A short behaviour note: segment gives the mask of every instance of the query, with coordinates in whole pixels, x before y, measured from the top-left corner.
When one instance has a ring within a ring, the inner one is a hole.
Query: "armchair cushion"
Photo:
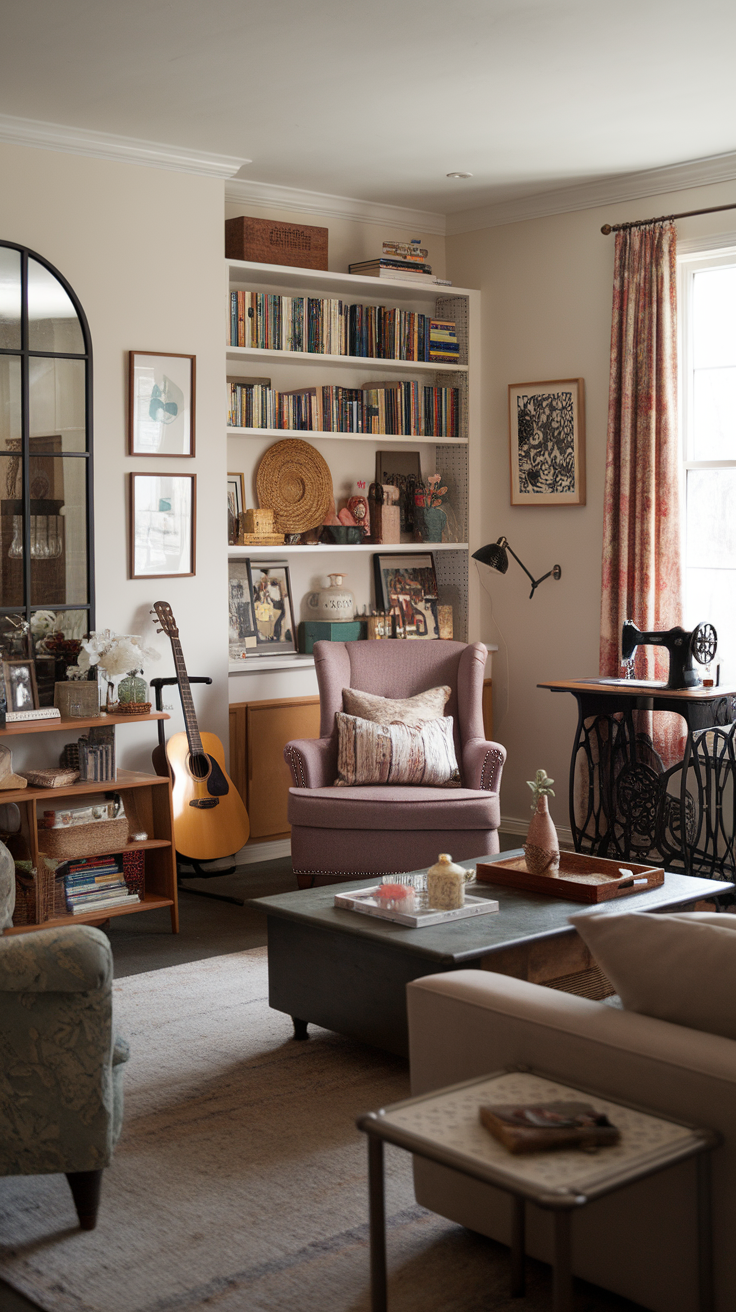
[[[291,788],[289,799],[289,820],[291,825],[332,830],[386,830],[389,814],[392,831],[461,830],[485,830],[498,828],[500,821],[500,806],[498,794],[462,788],[451,789],[390,785],[377,785],[370,787]]]
[[[430,688],[412,697],[398,699],[379,696],[352,688],[343,688],[343,708],[346,713],[382,725],[388,725],[398,721],[409,726],[418,726],[427,721],[444,717],[446,704],[451,694],[451,688],[447,685]]]
[[[338,731],[338,785],[368,785],[387,784],[429,786],[445,786],[459,784],[460,778],[454,747],[452,717],[426,720],[413,726],[403,723],[378,723],[339,712],[336,716]]]

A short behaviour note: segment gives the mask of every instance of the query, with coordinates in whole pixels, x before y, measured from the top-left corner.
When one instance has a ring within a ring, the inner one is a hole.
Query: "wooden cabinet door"
[[[247,703],[245,716],[246,804],[249,813],[251,841],[289,835],[289,826],[287,816],[288,790],[293,781],[283,756],[285,744],[294,739],[319,737],[319,697]]]

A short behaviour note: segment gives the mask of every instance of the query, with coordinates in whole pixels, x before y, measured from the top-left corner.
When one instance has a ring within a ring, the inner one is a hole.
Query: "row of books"
[[[440,319],[417,312],[374,305],[349,304],[338,299],[280,295],[255,291],[242,290],[230,292],[229,341],[230,346],[371,358],[443,363],[459,362],[459,348],[454,321]]]
[[[415,437],[458,437],[460,400],[458,388],[426,386],[412,379],[406,382],[368,383],[358,389],[333,386],[312,387],[279,392],[266,385],[230,382],[228,388],[228,424],[233,427],[281,429],[296,431],[391,434]]]
[[[63,877],[67,909],[73,914],[88,914],[93,911],[104,910],[123,905],[132,905],[140,901],[139,893],[129,889],[124,877],[122,856],[101,856],[69,860],[65,865]]]

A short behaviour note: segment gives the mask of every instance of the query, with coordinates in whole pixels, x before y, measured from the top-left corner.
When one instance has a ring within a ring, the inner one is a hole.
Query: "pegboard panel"
[[[448,488],[447,500],[455,516],[456,534],[455,541],[468,542],[468,447],[437,443],[435,450],[436,471],[442,474],[443,480]]]
[[[437,296],[435,310],[437,318],[455,321],[457,335],[459,347],[459,363],[468,364],[469,320],[469,306],[467,297]]]
[[[454,551],[444,550],[434,553],[435,569],[437,578],[439,603],[453,605],[453,638],[459,641],[467,641],[468,629],[468,551]]]

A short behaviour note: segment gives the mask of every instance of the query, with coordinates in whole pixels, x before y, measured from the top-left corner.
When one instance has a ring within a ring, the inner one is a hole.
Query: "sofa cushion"
[[[412,726],[402,723],[380,724],[338,711],[336,718],[338,733],[337,785],[369,785],[384,784],[442,786],[459,784],[460,779],[453,738],[453,722],[451,717],[431,720]]]
[[[384,697],[351,688],[343,689],[343,710],[348,714],[379,724],[386,725],[397,722],[412,726],[416,726],[426,721],[440,718],[444,715],[446,704],[451,694],[451,689],[447,684],[429,689],[414,696],[398,699]]]
[[[370,787],[290,788],[288,816],[291,825],[329,829],[401,831],[444,830],[482,830],[497,829],[500,822],[499,795],[479,790],[387,785],[375,785]]]
[[[640,912],[621,913],[591,912],[577,914],[569,918],[622,999],[623,1008],[701,1031],[736,1039],[736,915],[701,913],[665,915]]]

